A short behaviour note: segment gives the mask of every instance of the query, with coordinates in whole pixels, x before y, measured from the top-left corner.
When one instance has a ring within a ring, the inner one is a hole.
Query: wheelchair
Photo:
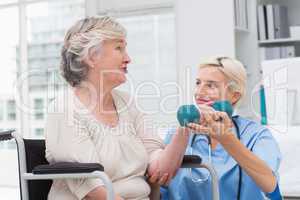
[[[52,164],[48,163],[45,157],[45,141],[42,139],[24,139],[14,130],[0,131],[0,141],[15,139],[17,145],[20,192],[21,200],[46,200],[52,184],[52,180],[59,179],[70,179],[93,178],[100,178],[103,182],[107,190],[107,200],[114,200],[114,194],[112,182],[106,174],[105,174],[103,166],[97,163],[76,163],[64,162]],[[182,163],[181,168],[205,168],[210,172],[212,180],[212,200],[219,200],[219,196],[218,179],[217,174],[213,167],[208,164],[204,164],[199,156],[191,155],[185,155]]]

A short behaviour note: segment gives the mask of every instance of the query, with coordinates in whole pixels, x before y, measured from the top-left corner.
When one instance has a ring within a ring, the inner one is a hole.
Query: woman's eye
[[[116,50],[120,51],[124,51],[125,49],[126,48],[122,46],[118,46],[117,45]]]
[[[200,83],[200,81],[196,81],[196,85],[199,85]]]

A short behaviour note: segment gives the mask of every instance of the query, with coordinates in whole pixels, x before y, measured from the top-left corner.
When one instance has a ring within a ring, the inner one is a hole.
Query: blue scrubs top
[[[235,116],[234,119],[238,127],[240,134],[240,140],[245,146],[266,163],[277,177],[278,181],[278,171],[281,158],[281,154],[277,143],[269,130],[265,127],[253,121],[243,118],[239,116]],[[192,171],[193,178],[197,179],[202,178],[203,180],[207,177],[206,181],[196,183],[192,181],[191,176],[190,169],[185,169],[183,168],[178,170],[177,174],[173,179],[168,187],[161,187],[162,200],[207,200],[212,199],[211,180],[207,170],[195,168]],[[220,200],[232,200],[237,199],[239,176],[239,168],[236,161],[228,154],[221,144],[218,144],[214,150],[212,150],[212,163],[218,174],[219,182]],[[242,169],[241,195],[240,193],[241,200],[255,199],[256,200],[264,200],[265,195],[252,179]],[[206,137],[202,135],[197,135],[197,136],[191,148],[192,136],[190,138],[189,144],[186,150],[186,155],[191,155],[191,149],[193,147],[193,155],[199,155],[202,159],[204,163],[208,162],[208,142]],[[171,130],[165,138],[165,143],[169,143],[176,130]],[[235,132],[237,135],[237,130],[235,127]]]

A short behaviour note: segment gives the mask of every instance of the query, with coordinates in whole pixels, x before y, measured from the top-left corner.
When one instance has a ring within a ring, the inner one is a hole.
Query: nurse
[[[213,57],[207,59],[200,64],[195,84],[195,92],[194,97],[197,105],[201,111],[201,120],[199,124],[193,123],[187,124],[195,136],[191,136],[188,146],[186,150],[186,154],[198,155],[203,158],[203,162],[210,162],[215,168],[217,172],[219,181],[220,197],[221,200],[245,200],[250,199],[261,200],[267,197],[272,198],[279,192],[278,183],[278,173],[281,157],[280,151],[278,145],[269,130],[265,127],[255,122],[238,115],[233,116],[229,116],[225,113],[216,111],[211,107],[212,103],[218,100],[228,100],[235,108],[245,95],[246,81],[246,72],[244,66],[238,61],[232,58],[226,57]],[[167,200],[208,200],[212,198],[211,187],[211,179],[208,173],[205,169],[179,169],[177,174],[168,186],[161,188],[162,199]],[[170,142],[174,132],[170,131],[165,140],[166,144]],[[209,158],[210,151],[208,143],[211,143],[211,158]]]

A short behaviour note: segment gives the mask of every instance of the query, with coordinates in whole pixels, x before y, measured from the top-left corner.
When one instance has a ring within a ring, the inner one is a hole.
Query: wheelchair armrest
[[[1,131],[0,134],[0,141],[4,141],[13,139],[12,133],[16,130],[4,130],[6,131]]]
[[[26,173],[22,174],[23,179],[28,180],[26,181],[33,180],[50,180],[67,179],[71,179],[94,178],[100,178],[103,182],[107,190],[107,200],[114,200],[114,192],[112,183],[108,176],[103,172],[104,168],[100,164],[94,163],[70,163],[63,162],[47,165],[40,165],[34,168],[33,170],[36,174],[30,173]]]
[[[101,165],[97,163],[87,163],[67,162],[58,162],[56,163],[43,165],[39,165],[35,167],[34,168],[32,171],[33,174],[61,174],[80,173],[88,173],[96,171],[104,171],[104,167]]]
[[[201,164],[202,164],[202,158],[200,156],[194,155],[184,155],[183,162],[182,160],[181,168],[192,168]]]

